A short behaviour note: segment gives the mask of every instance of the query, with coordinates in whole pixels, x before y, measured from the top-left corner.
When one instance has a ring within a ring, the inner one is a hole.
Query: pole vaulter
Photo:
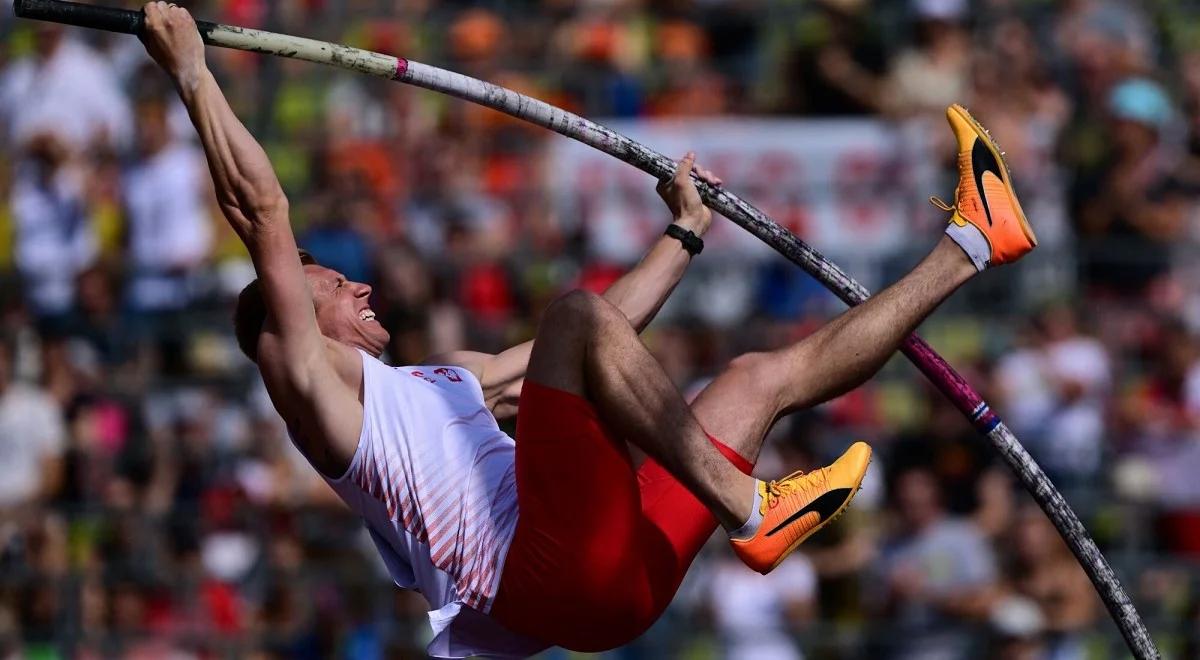
[[[546,103],[493,84],[419,62],[324,41],[202,21],[196,23],[205,44],[314,62],[394,80],[464,99],[538,125],[598,149],[661,180],[672,177],[677,164],[669,158],[603,126]],[[1157,659],[1161,656],[1125,589],[1072,508],[1011,431],[979,394],[920,337],[913,333],[905,341],[900,350],[970,421],[978,432],[987,437],[1058,530],[1090,578],[1135,657],[1141,660]],[[869,292],[832,262],[750,204],[731,193],[692,175],[705,204],[732,220],[807,272],[844,302],[852,307],[867,299]],[[142,31],[144,15],[138,11],[53,0],[14,0],[14,14],[21,17],[135,35]]]

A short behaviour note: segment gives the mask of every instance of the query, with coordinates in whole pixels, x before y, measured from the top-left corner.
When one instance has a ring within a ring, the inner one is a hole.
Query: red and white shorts
[[[697,498],[655,461],[648,459],[636,469],[625,442],[612,438],[587,399],[526,380],[521,394],[517,427],[516,466],[519,518],[490,615],[512,631],[555,645],[582,652],[596,652],[620,646],[639,636],[660,616],[674,596],[693,559],[716,528],[718,522]],[[737,467],[748,474],[754,465],[711,436],[712,443]]]

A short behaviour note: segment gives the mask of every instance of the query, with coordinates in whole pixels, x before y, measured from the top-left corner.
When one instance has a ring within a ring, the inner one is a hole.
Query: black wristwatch
[[[682,244],[684,249],[693,257],[699,254],[703,251],[704,245],[703,240],[693,232],[675,224],[671,224],[666,227],[665,235],[679,240]]]

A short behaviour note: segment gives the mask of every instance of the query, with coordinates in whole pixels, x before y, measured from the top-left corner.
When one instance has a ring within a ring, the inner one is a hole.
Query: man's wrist
[[[684,216],[674,218],[672,224],[679,226],[686,230],[693,232],[698,236],[703,236],[706,229],[702,220],[698,217]]]
[[[698,255],[703,251],[704,243],[702,239],[693,231],[673,222],[673,224],[667,226],[664,235],[678,241],[686,252],[693,257]]]
[[[176,85],[184,99],[196,92],[209,72],[205,63],[201,62],[174,73],[173,77]]]

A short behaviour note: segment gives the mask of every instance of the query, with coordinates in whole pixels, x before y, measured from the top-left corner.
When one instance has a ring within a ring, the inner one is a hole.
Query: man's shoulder
[[[286,358],[277,336],[265,333],[259,338],[257,363],[264,382],[278,409],[282,399],[289,401],[306,392],[299,391],[307,389],[297,383],[298,374],[307,370],[300,369]],[[329,387],[341,383],[356,394],[362,379],[362,359],[358,350],[325,337],[321,337],[324,354],[322,373],[314,375],[321,382],[310,382],[307,394],[317,395],[329,391]],[[314,374],[304,372],[303,379],[313,381]]]

